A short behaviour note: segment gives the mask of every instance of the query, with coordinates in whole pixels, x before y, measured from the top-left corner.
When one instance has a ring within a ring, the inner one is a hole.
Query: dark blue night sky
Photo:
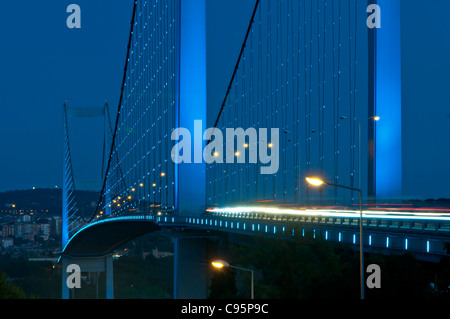
[[[62,174],[62,105],[66,99],[69,106],[84,107],[101,107],[107,99],[114,119],[120,92],[133,1],[119,0],[50,0],[46,1],[3,1],[0,12],[0,37],[1,41],[0,64],[0,191],[38,187],[50,187],[61,186]],[[450,69],[450,24],[450,1],[444,0],[423,1],[410,0],[402,2],[402,72],[403,168],[403,194],[408,197],[429,198],[450,197],[450,168],[450,92],[448,88]],[[208,5],[208,100],[212,116],[216,114],[215,108],[221,104],[244,35],[254,2],[253,0],[209,0]],[[90,128],[86,126],[86,130],[78,130],[75,144],[86,147],[74,162],[75,173],[83,171],[78,177],[82,180],[98,179],[102,140],[91,139],[102,130],[87,132]],[[73,2],[81,6],[82,13],[82,29],[68,29],[66,25],[66,7]],[[103,125],[101,121],[94,125]]]

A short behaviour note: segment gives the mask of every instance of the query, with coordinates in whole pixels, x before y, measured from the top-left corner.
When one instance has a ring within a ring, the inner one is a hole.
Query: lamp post
[[[363,247],[363,230],[362,226],[363,222],[362,211],[362,194],[361,189],[345,186],[335,184],[323,181],[317,178],[307,177],[306,180],[309,184],[317,187],[324,184],[329,186],[333,186],[359,192],[359,199],[360,221],[360,258],[360,293],[361,299],[364,299],[364,270]]]
[[[253,270],[240,267],[233,266],[231,265],[227,262],[223,260],[216,260],[212,262],[212,266],[216,268],[220,269],[224,267],[232,268],[241,270],[248,271],[251,273],[251,299],[254,299],[254,279]]]

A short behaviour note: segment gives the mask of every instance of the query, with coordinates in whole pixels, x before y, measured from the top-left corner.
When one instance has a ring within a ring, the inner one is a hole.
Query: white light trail
[[[206,210],[209,212],[223,214],[227,213],[232,214],[253,213],[276,214],[288,215],[305,216],[336,217],[349,218],[359,218],[360,212],[359,210],[331,210],[309,209],[288,209],[273,207],[257,206],[249,207],[244,206],[240,207],[213,208]],[[369,219],[372,218],[384,219],[425,220],[446,221],[450,221],[450,213],[434,213],[402,212],[363,210],[363,218]]]

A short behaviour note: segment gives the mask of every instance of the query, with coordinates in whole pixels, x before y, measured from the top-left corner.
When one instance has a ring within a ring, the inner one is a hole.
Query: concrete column
[[[61,267],[62,273],[62,280],[61,285],[62,283],[62,299],[69,299],[70,297],[69,293],[69,289],[66,283],[68,277],[67,268],[69,264],[69,257],[65,256],[63,256],[61,257],[61,261],[62,269]]]
[[[81,272],[106,272],[106,299],[114,299],[113,280],[113,260],[112,255],[109,255],[101,257],[79,257],[63,256],[61,257],[62,271],[62,299],[70,299],[70,290],[67,286],[67,279],[70,274],[67,271],[67,267],[71,264],[75,264],[79,266]],[[71,289],[77,289],[76,287]]]
[[[175,241],[174,280],[174,299],[206,299],[208,294],[207,279],[207,268],[209,264],[208,260],[206,260],[206,243],[207,239],[199,238],[183,238],[177,237]]]
[[[109,256],[104,257],[105,261],[106,282],[106,299],[114,299],[113,275],[113,260],[112,255],[107,255]]]

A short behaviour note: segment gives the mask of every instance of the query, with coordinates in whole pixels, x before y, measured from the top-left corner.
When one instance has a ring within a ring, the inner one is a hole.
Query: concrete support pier
[[[207,269],[209,263],[206,259],[206,238],[188,238],[178,237],[174,239],[175,241],[174,277],[174,299],[206,299],[208,294]]]
[[[67,279],[74,272],[67,272],[68,267],[71,265],[75,265],[79,266],[80,272],[96,272],[94,273],[105,272],[106,274],[106,299],[114,299],[113,278],[113,262],[112,255],[107,255],[103,257],[94,257],[90,258],[86,257],[79,257],[63,256],[61,257],[62,269],[62,299],[70,299],[70,295],[74,296],[77,288],[69,288],[67,284]]]

